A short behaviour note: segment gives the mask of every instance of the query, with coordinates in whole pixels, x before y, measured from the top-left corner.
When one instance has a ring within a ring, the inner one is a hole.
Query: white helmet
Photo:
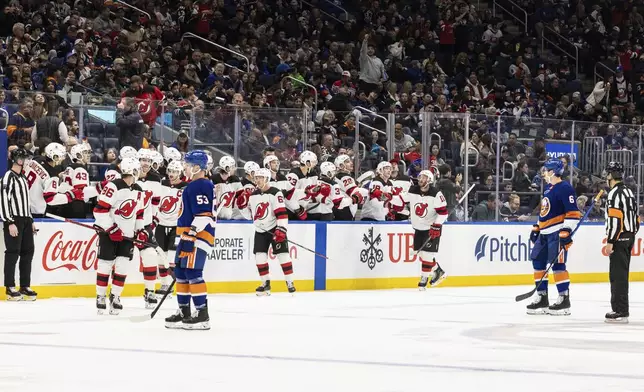
[[[136,159],[142,160],[140,159],[147,159],[151,161],[152,161],[152,151],[148,149],[144,148],[140,148],[136,154]]]
[[[376,172],[380,175],[384,174],[383,173],[383,170],[388,167],[388,168],[392,169],[392,166],[390,162],[386,161],[382,161],[377,165]]]
[[[420,178],[420,176],[426,176],[428,179],[428,184],[433,184],[435,179],[433,173],[429,170],[423,170],[418,174],[418,178]]]
[[[229,156],[224,156],[220,159],[219,164],[219,166],[221,170],[225,173],[229,174],[233,173],[236,169],[236,163],[233,157]]]
[[[182,157],[181,153],[175,148],[173,147],[167,147],[169,148],[164,148],[164,159],[169,162],[176,161],[181,161]]]
[[[247,175],[254,175],[256,176],[258,171],[261,169],[259,165],[255,162],[251,161],[247,161],[244,166],[244,170]],[[269,178],[270,176],[270,170],[269,172]]]
[[[316,154],[308,150],[301,152],[299,159],[300,163],[308,167],[312,168],[316,166],[318,161]]]
[[[267,179],[268,182],[271,178],[271,173],[269,169],[262,168],[258,168],[255,172],[254,176],[255,178],[262,177]]]
[[[214,161],[211,155],[209,154],[207,154],[207,171],[211,171],[214,165]]]
[[[180,177],[183,171],[183,164],[181,161],[177,160],[172,160],[168,165],[166,171],[166,172],[169,178],[171,174],[172,173],[176,172],[178,173],[176,178]]]
[[[140,162],[134,158],[126,158],[121,161],[119,165],[122,175],[132,175],[137,178],[141,170]]]
[[[330,178],[336,177],[335,176],[337,171],[336,166],[332,163],[327,161],[320,164],[320,173],[324,176]]]
[[[280,164],[279,158],[278,158],[274,155],[269,155],[265,157],[263,161],[263,167],[272,171],[271,166],[271,162],[277,162],[277,172],[279,169],[279,162]]]
[[[67,153],[66,149],[62,145],[58,143],[52,142],[45,147],[45,154],[50,160],[54,162],[54,164],[58,164],[64,161]]]
[[[161,153],[157,151],[151,151],[152,165],[154,170],[158,170],[163,164],[164,163],[164,159]]]
[[[137,150],[133,147],[129,146],[124,146],[119,152],[119,159],[122,160],[126,158],[136,158],[137,154]]]
[[[344,169],[344,167],[347,161],[351,161],[351,159],[348,155],[344,154],[342,154],[337,157],[334,162],[335,166],[339,169]]]
[[[87,143],[80,143],[73,146],[70,151],[70,154],[73,160],[80,161],[84,163],[90,162],[92,149]]]
[[[375,173],[372,171],[368,171],[360,175],[356,181],[360,186],[362,186],[369,182],[374,178],[375,178]]]

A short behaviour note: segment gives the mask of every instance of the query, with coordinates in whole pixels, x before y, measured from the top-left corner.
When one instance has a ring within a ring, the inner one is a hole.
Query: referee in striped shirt
[[[634,243],[635,236],[639,229],[639,220],[637,203],[633,193],[622,181],[624,171],[623,164],[616,162],[610,162],[606,169],[608,184],[611,188],[608,194],[606,213],[606,228],[607,242],[606,249],[610,259],[609,276],[611,288],[611,303],[612,311],[606,314],[605,321],[609,323],[628,323],[629,309],[628,291],[629,287],[629,272],[631,253]]]
[[[31,271],[31,266],[34,253],[34,237],[36,230],[30,210],[30,200],[27,180],[22,173],[24,164],[29,155],[24,148],[18,148],[11,151],[12,168],[3,176],[0,188],[0,217],[3,221],[5,246],[4,283],[8,300],[18,301],[23,300],[35,300],[37,295],[30,287]],[[15,283],[15,270],[19,260],[20,290],[16,290]]]

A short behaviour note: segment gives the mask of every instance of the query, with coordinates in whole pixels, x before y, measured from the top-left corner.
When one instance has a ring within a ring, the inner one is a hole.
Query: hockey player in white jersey
[[[306,189],[306,196],[310,203],[316,206],[310,210],[309,215],[321,221],[332,221],[334,217],[333,213],[334,209],[342,209],[353,204],[353,200],[344,193],[334,179],[336,175],[336,168],[334,164],[330,162],[324,162],[320,164],[320,174],[317,185],[309,185]]]
[[[63,181],[67,189],[77,189],[83,191],[83,199],[75,199],[66,205],[62,207],[61,215],[67,218],[80,219],[85,219],[87,215],[86,211],[87,203],[90,199],[98,196],[107,182],[98,182],[95,186],[90,186],[89,175],[87,166],[91,159],[91,154],[92,150],[89,144],[85,143],[80,143],[72,146],[69,155],[73,163],[67,167],[63,173]]]
[[[183,181],[183,165],[181,161],[174,160],[168,164],[166,171],[167,177],[161,182],[162,186],[159,206],[157,215],[158,219],[158,224],[155,230],[155,235],[157,242],[161,249],[167,256],[161,259],[161,263],[158,267],[159,279],[161,283],[161,287],[157,294],[165,294],[169,286],[171,278],[169,272],[170,261],[174,262],[174,257],[177,221],[182,207],[181,202],[183,189],[187,186],[187,182]]]
[[[391,163],[385,161],[379,163],[376,169],[376,177],[371,180],[368,187],[369,194],[362,209],[362,215],[361,220],[370,221],[385,221],[389,212],[389,208],[392,197],[392,184],[390,180],[392,169]]]
[[[212,175],[211,179],[215,187],[215,193],[217,209],[217,220],[229,220],[234,219],[235,199],[242,187],[240,178],[235,174],[236,170],[236,163],[233,157],[229,156],[223,156],[219,162],[219,168],[217,172]]]
[[[45,156],[38,156],[33,159],[26,161],[23,170],[29,187],[30,199],[31,203],[30,207],[32,215],[36,218],[45,216],[48,206],[58,206],[70,203],[74,200],[83,200],[83,189],[70,189],[63,193],[59,193],[60,183],[58,174],[62,172],[60,166],[66,158],[67,152],[65,148],[59,143],[49,143],[44,150]]]
[[[404,173],[400,172],[399,165],[397,160],[393,160],[389,162],[392,164],[392,174],[390,180],[392,184],[392,194],[393,196],[402,194],[408,191],[413,184],[412,179]],[[390,211],[388,218],[388,220],[405,221],[410,219],[410,212],[407,205],[403,210],[399,212],[394,212]]]
[[[182,156],[180,152],[176,148],[172,147],[167,147],[161,146],[159,152],[162,153],[164,163],[162,167],[157,170],[162,178],[166,178],[167,174],[167,168],[169,164],[173,161],[182,161]]]
[[[157,220],[157,212],[160,201],[161,191],[161,179],[159,175],[152,167],[152,151],[148,149],[140,149],[137,154],[141,168],[140,175],[136,182],[136,186],[140,187],[142,194],[140,201],[143,212],[143,227],[136,232],[137,239],[143,242],[148,242],[156,245],[156,240],[154,235],[154,231]],[[161,257],[160,250],[157,250],[158,246],[148,246],[137,244],[141,258],[145,289],[144,292],[144,300],[147,308],[154,308],[158,302],[155,295],[155,286],[159,265],[163,265],[163,260],[166,256]]]
[[[290,259],[289,248],[287,238],[288,219],[284,202],[284,197],[281,191],[270,184],[271,172],[267,169],[258,169],[255,173],[255,179],[257,188],[250,197],[249,206],[255,228],[254,245],[253,252],[255,256],[257,267],[262,283],[256,290],[257,296],[270,295],[271,287],[271,282],[269,273],[268,254],[269,247],[271,247],[281,266],[286,280],[288,290],[291,294],[296,291],[292,279],[293,267]]]
[[[393,197],[391,203],[394,210],[401,210],[404,204],[409,204],[411,216],[411,224],[415,232],[414,237],[414,251],[417,251],[421,264],[421,277],[418,286],[420,290],[425,290],[428,280],[431,286],[437,286],[447,275],[436,261],[436,256],[438,252],[443,223],[447,220],[448,214],[445,197],[434,185],[434,177],[430,170],[422,170],[418,176],[418,185],[411,186],[409,191]]]
[[[252,220],[252,217],[249,212],[248,207],[248,203],[250,196],[256,189],[254,177],[256,171],[260,169],[259,165],[255,162],[251,161],[247,161],[244,166],[245,176],[242,178],[240,183],[241,187],[237,192],[235,196],[235,202],[234,219],[245,220]]]
[[[287,177],[279,172],[280,162],[278,158],[274,155],[267,155],[263,161],[263,167],[271,171],[271,185],[281,190],[285,198],[285,203],[287,210],[290,219],[306,220],[308,215],[306,209],[298,202],[306,197],[303,189],[298,189],[294,186],[292,184]]]
[[[105,173],[105,180],[112,181],[121,177],[120,162],[127,158],[137,159],[137,150],[130,146],[124,146],[119,152],[119,160],[116,164],[112,164],[109,169]]]
[[[125,282],[129,263],[133,257],[133,242],[126,239],[134,237],[136,231],[142,227],[143,212],[140,208],[141,192],[134,190],[133,187],[140,170],[140,163],[135,158],[124,158],[120,164],[121,177],[107,184],[98,198],[98,202],[94,210],[95,226],[99,231],[97,279],[96,277],[96,289],[97,295],[96,306],[100,315],[106,310],[106,297],[109,280],[112,274],[112,284],[109,298],[110,314],[116,315],[123,309],[120,298]]]
[[[348,155],[342,154],[335,159],[335,166],[337,170],[337,173],[334,179],[338,185],[343,195],[350,197],[353,202],[352,204],[339,209],[338,208],[334,209],[334,219],[342,221],[353,221],[358,208],[368,196],[368,190],[357,185],[352,173],[354,168],[353,161]]]
[[[317,185],[318,179],[317,167],[318,161],[316,154],[307,150],[301,153],[299,158],[300,166],[292,169],[287,176],[290,184],[295,188],[304,191],[309,185]],[[305,197],[298,200],[299,204],[307,213],[307,215],[304,219],[313,220],[308,214],[310,209],[315,205],[309,204]],[[304,213],[300,210],[297,214],[299,219],[303,219]]]

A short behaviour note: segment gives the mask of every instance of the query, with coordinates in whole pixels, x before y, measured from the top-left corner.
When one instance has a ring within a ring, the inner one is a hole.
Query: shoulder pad
[[[143,192],[143,190],[140,186],[140,185],[136,183],[132,185],[131,189],[134,190],[141,192]],[[126,188],[127,186],[127,185],[123,180],[123,182]]]
[[[130,188],[129,187],[126,182],[122,179],[117,179],[113,181],[112,182],[112,183],[116,188],[118,190],[126,188]],[[138,187],[137,183],[136,185],[135,183],[132,188],[137,187]],[[140,191],[140,186],[139,189]]]

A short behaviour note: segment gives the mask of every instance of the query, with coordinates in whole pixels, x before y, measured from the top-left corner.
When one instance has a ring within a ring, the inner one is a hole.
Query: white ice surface
[[[164,306],[155,319],[145,323],[130,323],[128,316],[146,314],[141,298],[126,298],[121,316],[97,316],[92,299],[64,299],[42,300],[35,303],[0,302],[0,391],[40,392],[151,391],[187,391],[338,392],[410,392],[418,390],[449,391],[585,391],[644,391],[644,283],[631,284],[631,324],[610,326],[602,321],[608,307],[609,289],[607,284],[571,286],[572,316],[526,316],[524,309],[528,302],[514,303],[514,297],[530,287],[442,288],[421,292],[410,290],[299,293],[294,297],[280,293],[261,298],[250,295],[215,295],[209,297],[211,331],[165,330],[162,319],[174,312],[175,300]]]

